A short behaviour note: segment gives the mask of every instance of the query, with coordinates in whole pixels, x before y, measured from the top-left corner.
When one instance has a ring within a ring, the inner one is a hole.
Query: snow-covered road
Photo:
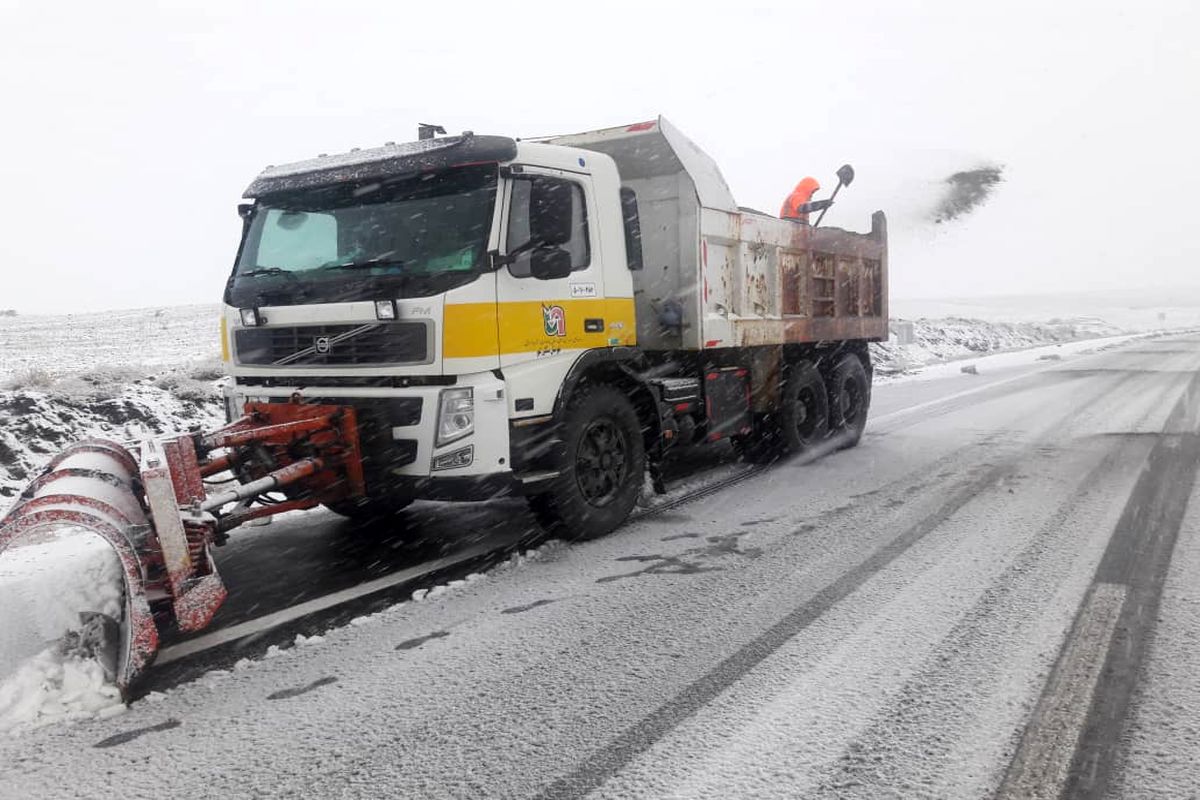
[[[779,464],[748,481],[630,524],[601,541],[553,548],[417,602],[399,604],[280,653],[182,683],[136,702],[124,715],[0,738],[0,797],[666,797],[1190,797],[1200,781],[1195,759],[1200,718],[1200,503],[1190,502],[1200,450],[1200,336],[1176,335],[1130,342],[1118,349],[877,388],[872,423],[861,446],[808,464]],[[402,545],[398,536],[346,543],[357,532],[315,513],[252,532],[221,555],[234,594],[225,624],[235,624],[444,553],[435,545]],[[518,541],[531,523],[516,504],[467,509],[419,508],[425,531],[488,548]]]

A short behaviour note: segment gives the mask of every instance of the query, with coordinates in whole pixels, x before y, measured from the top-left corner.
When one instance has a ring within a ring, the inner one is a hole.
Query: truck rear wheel
[[[870,385],[862,362],[855,354],[847,354],[839,360],[830,375],[828,387],[831,427],[838,439],[838,447],[844,449],[854,447],[859,443],[865,428],[870,400]]]
[[[778,415],[781,439],[788,453],[795,454],[805,452],[825,439],[828,434],[830,409],[828,392],[818,368],[807,362],[798,362],[791,367],[782,394],[780,411]]]
[[[787,378],[781,390],[779,404],[774,413],[756,414],[752,434],[733,438],[734,447],[744,460],[753,463],[771,463],[785,456],[799,454],[810,449],[828,436],[830,420],[829,393],[818,369],[807,361],[800,361],[790,366]]]
[[[543,526],[551,534],[574,540],[592,539],[610,533],[626,519],[634,507],[642,485],[645,467],[645,452],[640,424],[632,403],[623,393],[609,386],[585,384],[570,401],[563,420],[564,458],[556,467],[557,475],[548,491],[529,497],[530,506]]]

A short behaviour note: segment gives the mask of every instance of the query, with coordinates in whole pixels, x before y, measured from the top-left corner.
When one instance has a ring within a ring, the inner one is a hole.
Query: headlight
[[[257,327],[260,321],[256,308],[242,308],[240,311],[240,316],[243,327]]]
[[[470,435],[474,429],[473,387],[443,389],[439,397],[438,425],[435,445],[441,446]]]

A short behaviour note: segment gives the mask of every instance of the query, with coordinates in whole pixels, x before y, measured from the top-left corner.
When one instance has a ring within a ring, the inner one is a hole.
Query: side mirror
[[[557,179],[534,178],[530,190],[530,216],[529,223],[531,240],[540,245],[562,246],[571,240],[572,233],[572,215],[573,209],[571,184]]]
[[[553,280],[569,277],[572,271],[572,255],[566,250],[555,246],[553,247],[538,247],[530,253],[530,276],[540,280]]]
[[[850,164],[844,164],[835,172],[841,185],[849,187],[855,178],[855,172],[853,168]]]
[[[636,194],[632,188],[626,187],[620,187],[620,197],[623,216],[628,269],[632,271],[642,270],[643,266],[643,261],[640,219]]]
[[[238,214],[242,222],[242,235],[244,239],[247,236],[254,216],[255,206],[253,203],[240,203],[237,207]],[[230,279],[232,282],[233,276]]]

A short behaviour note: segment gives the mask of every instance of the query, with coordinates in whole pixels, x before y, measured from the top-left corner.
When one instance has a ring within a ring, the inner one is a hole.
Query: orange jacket
[[[812,177],[805,177],[799,182],[785,201],[780,212],[780,217],[784,219],[791,219],[807,223],[809,218],[808,213],[799,210],[802,206],[810,201],[812,197],[820,188],[818,181]]]

